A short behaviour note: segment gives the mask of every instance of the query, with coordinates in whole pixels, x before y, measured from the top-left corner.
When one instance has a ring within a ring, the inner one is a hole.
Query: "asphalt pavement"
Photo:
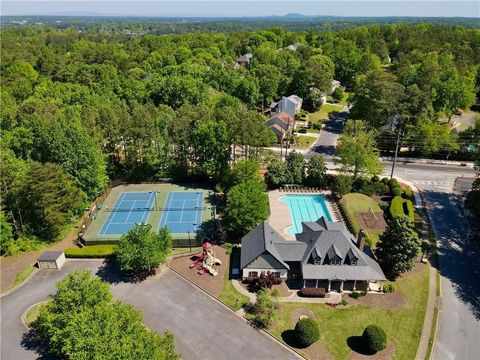
[[[295,354],[265,334],[256,330],[245,321],[176,274],[168,270],[160,276],[137,283],[125,282],[113,268],[104,264],[102,260],[75,261],[69,260],[60,271],[50,270],[40,270],[21,288],[1,298],[1,349],[0,356],[1,360],[44,358],[40,347],[26,335],[28,330],[21,320],[22,314],[32,305],[47,299],[48,294],[55,292],[55,284],[73,269],[88,269],[110,283],[114,297],[131,304],[143,312],[145,324],[151,329],[161,333],[169,331],[175,335],[175,343],[176,349],[184,359],[293,359],[298,358]]]

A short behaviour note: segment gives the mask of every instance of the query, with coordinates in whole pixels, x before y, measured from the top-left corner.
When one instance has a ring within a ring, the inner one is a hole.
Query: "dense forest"
[[[378,143],[389,147],[400,128],[404,144],[427,156],[443,149],[449,152],[466,151],[470,145],[478,144],[479,127],[459,137],[438,121],[439,116],[450,118],[460,109],[467,109],[474,103],[480,88],[480,29],[428,24],[393,24],[350,27],[337,31],[291,32],[278,27],[267,30],[132,36],[71,29],[59,30],[50,27],[2,28],[1,98],[1,154],[2,192],[0,222],[2,252],[11,253],[35,247],[38,242],[57,240],[67,225],[85,210],[86,204],[104,191],[110,179],[122,178],[136,181],[169,177],[180,179],[210,179],[221,187],[228,177],[229,165],[243,158],[267,161],[268,155],[264,149],[276,140],[266,126],[263,109],[271,102],[292,94],[303,97],[306,110],[317,110],[322,104],[317,98],[330,87],[335,78],[351,93],[351,118],[363,120],[370,129],[387,129],[378,133]],[[236,59],[244,53],[253,53],[253,58],[248,66],[233,68]],[[296,44],[295,52],[285,47]]]

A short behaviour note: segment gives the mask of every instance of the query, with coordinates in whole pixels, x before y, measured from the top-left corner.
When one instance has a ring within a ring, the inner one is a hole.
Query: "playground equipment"
[[[197,258],[190,266],[190,268],[194,268],[198,264],[201,262],[202,264],[198,272],[199,275],[203,275],[207,271],[213,276],[217,276],[218,274],[216,267],[221,265],[221,260],[216,258],[214,252],[211,248],[213,245],[207,241],[203,243],[202,248],[203,248],[202,255]]]

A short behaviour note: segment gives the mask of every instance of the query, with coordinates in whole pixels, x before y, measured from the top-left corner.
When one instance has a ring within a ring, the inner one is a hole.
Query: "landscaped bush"
[[[244,278],[243,281],[244,284],[252,284],[256,282],[256,277],[252,277],[251,276]]]
[[[403,200],[400,196],[396,196],[391,200],[389,211],[391,218],[394,218],[399,216],[403,216],[405,215],[403,209]]]
[[[355,299],[360,298],[358,297],[366,296],[367,292],[365,291],[353,291],[349,296]]]
[[[396,288],[395,284],[391,283],[386,283],[388,284],[384,284],[383,289],[384,292],[387,293],[391,293],[395,292]]]
[[[386,348],[387,342],[387,335],[383,329],[376,325],[370,325],[365,328],[362,336],[364,344],[367,350],[368,350],[373,354]]]
[[[394,189],[393,188],[398,186],[398,181],[394,178],[387,180],[387,184],[390,189]]]
[[[265,273],[263,272],[260,276],[255,279],[255,281],[256,285],[260,288],[270,288],[274,285],[276,285],[281,284],[282,280],[280,277],[276,276],[273,272],[268,271]]]
[[[407,199],[412,199],[413,197],[413,191],[411,189],[407,188],[403,190],[403,196]]]
[[[322,129],[322,122],[317,122],[313,124],[312,127],[313,129],[320,130]]]
[[[411,220],[409,221],[414,221],[414,208],[413,204],[411,200],[405,200],[404,204],[405,204],[406,209],[408,218]]]
[[[300,295],[303,297],[309,297],[324,298],[326,293],[325,289],[323,288],[319,288],[305,287],[300,290]]]
[[[118,245],[93,245],[80,248],[67,248],[65,251],[65,256],[68,258],[98,258],[111,257],[116,249]]]
[[[388,183],[389,179],[386,177],[385,177],[381,179],[381,182],[385,184],[386,186]]]
[[[295,336],[298,343],[301,347],[307,347],[319,340],[320,336],[319,328],[316,322],[309,318],[301,318],[297,323],[295,327]]]
[[[401,196],[402,194],[402,189],[400,187],[396,186],[391,189],[392,194],[395,198],[397,196]]]
[[[257,296],[257,300],[255,304],[251,306],[247,314],[247,318],[258,328],[264,328],[269,326],[273,320],[274,315],[277,308],[277,306],[272,300],[268,291],[263,289],[258,292]]]

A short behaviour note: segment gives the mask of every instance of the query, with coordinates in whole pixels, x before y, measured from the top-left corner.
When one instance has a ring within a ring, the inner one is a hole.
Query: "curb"
[[[0,298],[10,294],[24,286],[39,270],[39,269],[34,267],[34,265],[31,265],[35,268],[34,269],[30,275],[26,278],[19,284],[3,293],[0,294]]]
[[[47,299],[36,303],[30,306],[25,310],[21,316],[21,320],[23,325],[27,328],[27,330],[31,329],[31,326],[27,323],[26,318],[26,314],[34,307],[40,304],[46,303],[50,301],[52,301]]]
[[[250,322],[244,317],[240,314],[234,311],[224,303],[217,298],[188,279],[186,277],[170,267],[169,268],[172,272],[186,281],[205,294],[223,307],[234,314],[237,317],[241,319],[245,322],[250,325]],[[296,356],[302,359],[306,359],[304,356],[291,347],[286,344],[282,342],[277,338],[268,332],[262,329],[257,329],[255,330],[260,331],[285,349],[289,351]]]
[[[428,345],[432,331],[434,325],[435,327],[435,333],[433,334],[432,347],[430,358],[433,356],[436,339],[436,333],[438,330],[439,315],[437,317],[435,325],[433,320],[434,314],[434,308],[437,307],[439,314],[441,311],[441,307],[436,300],[437,286],[436,278],[440,265],[437,260],[436,268],[432,266],[432,262],[428,260],[429,264],[429,285],[432,281],[435,285],[435,292],[432,299],[430,295],[430,291],[428,291],[427,303],[425,311],[425,315],[422,327],[422,332],[416,354],[415,359],[420,359],[431,360],[426,358],[428,349]],[[429,212],[422,195],[422,191],[413,183],[407,180],[397,177],[398,181],[411,187],[414,192],[416,202],[415,206],[417,209],[421,209],[425,216],[427,216],[429,222],[428,226],[431,227],[432,220],[430,212]],[[423,327],[427,320],[427,309],[431,304],[433,304],[431,316],[432,324],[428,330],[428,334],[425,334]],[[426,343],[425,352],[424,356],[419,356],[422,341]],[[434,268],[434,275],[431,274],[431,268]],[[420,204],[417,203],[417,196],[420,201]],[[437,291],[441,294],[441,288]]]

